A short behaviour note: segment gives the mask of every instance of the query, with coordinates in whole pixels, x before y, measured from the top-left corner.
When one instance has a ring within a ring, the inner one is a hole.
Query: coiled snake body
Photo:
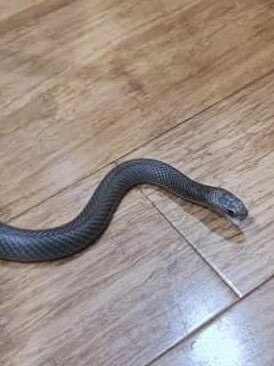
[[[113,169],[101,182],[86,206],[78,216],[67,224],[54,228],[42,230],[28,230],[16,228],[5,224],[0,224],[0,258],[13,261],[28,262],[50,261],[72,255],[82,250],[97,240],[107,228],[121,200],[132,187],[145,183],[159,186],[183,198],[212,209],[221,213],[240,220],[246,219],[248,212],[242,201],[231,193],[223,189],[204,185],[192,180],[171,166],[159,161],[148,159],[134,159],[121,164]]]

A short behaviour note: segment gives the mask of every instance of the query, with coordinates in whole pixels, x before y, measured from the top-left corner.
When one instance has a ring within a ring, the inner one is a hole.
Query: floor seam
[[[25,210],[18,214],[10,217],[6,222],[9,223],[24,215],[25,214],[35,208],[38,207],[49,200],[70,189],[76,186],[82,182],[86,179],[91,177],[102,170],[106,169],[109,165],[110,169],[112,164],[118,164],[114,161],[111,162],[101,166],[90,174],[84,175],[76,181],[58,190],[44,199],[33,205],[29,207]]]
[[[191,116],[184,119],[173,126],[172,126],[163,132],[157,135],[129,151],[124,154],[123,154],[118,158],[114,160],[120,160],[151,143],[152,142],[160,138],[171,131],[175,130],[175,129],[184,124],[204,113],[212,108],[213,108],[219,104],[223,103],[225,100],[230,98],[237,94],[243,90],[244,90],[263,79],[266,78],[271,75],[274,71],[274,69],[271,69],[271,70],[267,72],[259,77],[245,84],[236,90],[228,94],[222,98],[205,107],[193,114]]]
[[[274,279],[274,274],[260,284],[247,293],[241,298],[235,299],[235,301],[231,304],[211,317],[184,337],[182,338],[157,356],[152,360],[145,365],[146,366],[152,366],[152,365],[163,357],[174,349],[179,346],[186,342],[186,341],[200,332],[204,329],[210,326],[216,321],[242,302],[256,292],[261,287],[265,285],[269,282]]]
[[[237,299],[241,299],[242,298],[241,293],[224,278],[223,278],[219,272],[212,263],[209,262],[202,254],[180,231],[166,216],[149,197],[144,194],[141,189],[141,192],[157,211],[173,229],[179,234],[181,238],[183,238],[192,249],[203,261],[214,273],[222,282],[231,292]]]
[[[204,327],[205,328],[231,309],[237,304],[241,302],[241,299],[238,298],[232,303],[208,319],[203,323],[198,326],[185,336],[161,353],[148,363],[144,366],[152,366],[152,365],[174,349],[182,344],[190,338],[201,331]]]
[[[26,213],[37,207],[45,202],[70,188],[71,188],[80,183],[84,180],[88,178],[107,167],[113,164],[119,164],[119,161],[130,155],[136,151],[146,146],[156,140],[160,138],[166,134],[200,115],[214,107],[219,104],[232,97],[241,91],[262,80],[270,75],[274,72],[274,69],[271,70],[259,77],[245,84],[241,87],[234,91],[228,94],[224,97],[204,108],[203,108],[189,117],[169,128],[165,131],[159,134],[130,150],[118,157],[96,168],[91,172],[88,173],[72,183],[69,184],[58,190],[51,195],[47,196],[46,198],[31,206],[22,212],[10,217],[7,221],[8,223],[22,216]]]

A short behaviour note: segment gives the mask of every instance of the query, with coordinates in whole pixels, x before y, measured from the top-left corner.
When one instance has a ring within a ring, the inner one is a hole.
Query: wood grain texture
[[[269,14],[269,9],[257,2],[247,0],[240,3],[233,3],[223,0],[218,2],[214,1],[189,0],[185,1],[173,0],[168,4],[159,0],[137,2],[117,0],[100,1],[70,0],[71,4],[64,6],[69,0],[52,0],[46,3],[59,5],[60,9],[47,13],[36,21],[34,17],[19,28],[9,32],[1,39],[1,62],[14,70],[1,80],[1,87],[7,87],[1,94],[1,103],[6,106],[19,98],[36,95],[42,84],[52,78],[67,71],[66,76],[73,77],[82,64],[99,67],[105,59],[117,63],[116,71],[128,71],[129,75],[138,79],[139,83],[157,93],[158,97],[172,87],[177,86],[176,93],[188,100],[195,91],[187,88],[192,78],[196,76],[195,84],[196,89],[205,88],[204,81],[209,82],[207,89],[197,91],[206,105],[209,96],[220,98],[225,93],[233,91],[236,85],[249,81],[246,77],[255,77],[264,72],[272,66],[270,56],[273,37],[273,20]],[[94,74],[85,76],[93,83]],[[56,84],[65,81],[57,79],[50,81]],[[154,83],[162,89],[154,89]],[[230,69],[230,79],[226,76]],[[224,77],[227,83],[220,82]],[[204,95],[205,90],[211,95]],[[20,84],[17,83],[20,75]],[[13,103],[12,108],[18,105]]]
[[[0,311],[1,326],[0,331],[2,364],[6,366],[83,365],[144,365],[198,326],[231,304],[235,299],[229,290],[194,251],[162,217],[140,192],[135,189],[123,202],[110,228],[97,244],[71,260],[60,261],[42,265],[24,265],[1,262],[0,294],[1,298]],[[83,206],[97,180],[101,180],[104,170],[92,178],[78,184],[72,189],[65,191],[41,204],[23,217],[13,223],[24,226],[29,218],[36,228],[49,226],[70,218]]]
[[[122,203],[109,229],[97,244],[74,258],[49,264],[29,265],[1,262],[0,295],[0,366],[73,366],[77,365],[108,366],[144,366],[162,354],[238,300],[225,283],[240,295],[245,294],[273,274],[273,197],[273,97],[274,21],[272,0],[245,0],[232,2],[228,0],[144,0],[138,1],[126,0],[0,0],[0,219],[28,228],[45,228],[62,224],[76,215],[86,203],[95,187],[116,160],[136,156],[161,158],[173,164],[192,176],[205,182],[223,185],[238,194],[247,202],[254,220],[248,223],[241,234],[213,214],[158,191],[147,189],[133,191]],[[242,315],[246,312],[251,331],[269,326],[264,335],[263,350],[269,348],[268,338],[272,333],[272,297],[263,290],[258,294],[265,300],[263,304],[255,296],[253,309],[247,301],[239,311]],[[234,343],[228,326],[225,347],[239,351],[243,343],[243,359],[248,361],[252,346],[261,348],[260,339],[250,344],[240,314],[237,323],[242,343]],[[263,309],[261,317],[256,317],[259,308]],[[178,362],[171,354],[170,362]],[[218,356],[218,347],[211,353]]]
[[[230,285],[241,295],[246,293],[274,274],[274,251],[273,247],[274,233],[274,204],[273,197],[274,175],[273,167],[274,157],[274,73],[189,121],[160,138],[155,140],[129,157],[146,156],[160,159],[170,163],[196,180],[210,184],[224,187],[235,193],[243,199],[250,211],[250,218],[240,230],[231,225],[228,221],[202,208],[167,195],[159,190],[155,191],[148,188],[146,192],[157,206],[172,223],[198,250]]]
[[[29,208],[151,139],[267,72],[273,67],[273,51],[274,21],[266,6],[267,2],[247,1],[237,2],[225,1],[185,1],[173,0],[168,3],[160,0],[132,2],[110,0],[106,2],[79,0],[23,24],[19,28],[6,32],[0,39],[1,134],[0,178],[1,186],[0,195],[1,219],[6,220],[25,211]]]
[[[37,1],[33,0],[22,0],[19,2],[16,0],[6,1],[8,0],[0,0],[0,22],[1,22],[5,19],[9,18],[16,14],[20,13],[26,9],[30,9],[36,2],[37,5]],[[42,2],[38,2],[40,6],[40,4]]]
[[[274,362],[273,340],[274,334],[274,322],[273,318],[274,304],[274,279],[263,286],[258,290],[240,303],[236,305],[228,312],[211,324],[170,352],[156,362],[151,365],[155,366],[214,366],[251,365],[272,366]]]
[[[21,227],[39,229],[48,228],[60,225],[70,221],[80,213],[80,212],[85,206],[100,182],[109,171],[115,167],[115,163],[110,165],[94,174],[80,181],[51,197],[49,197],[44,201],[39,203],[37,206],[33,207],[21,215],[12,219],[9,223],[13,225]]]
[[[69,4],[76,0],[13,0],[9,1],[5,0],[0,0],[0,37],[7,33],[11,31],[19,33],[19,30],[23,28],[25,24],[37,24],[40,18],[45,16]]]

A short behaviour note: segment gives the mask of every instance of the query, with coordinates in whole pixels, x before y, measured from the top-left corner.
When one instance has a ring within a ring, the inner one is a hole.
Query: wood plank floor
[[[250,218],[239,231],[223,219],[197,206],[186,203],[154,189],[148,188],[145,191],[165,216],[202,255],[236,291],[241,296],[254,288],[274,273],[274,252],[272,248],[274,239],[274,208],[272,199],[274,183],[274,172],[272,168],[274,160],[274,74],[271,73],[262,79],[181,125],[135,152],[131,157],[147,156],[166,161],[200,181],[214,185],[220,185],[240,195],[249,207]],[[182,214],[182,209],[187,211]]]
[[[159,366],[171,365],[175,366],[188,365],[252,365],[268,365],[270,366],[274,364],[274,355],[272,350],[274,329],[273,313],[274,309],[274,280],[272,279],[248,297],[206,327],[201,330],[153,364]]]
[[[143,187],[133,190],[124,200],[107,232],[95,245],[74,258],[53,263],[26,265],[1,261],[0,294],[0,366],[47,366],[80,365],[105,366],[150,365],[274,365],[272,341],[274,334],[273,312],[274,304],[273,278],[274,272],[274,194],[274,13],[272,0],[169,0],[128,0],[47,0],[0,0],[0,208],[1,220],[20,226],[35,228],[51,227],[69,220],[80,211],[103,176],[117,163],[135,157],[154,157],[170,163],[197,180],[227,188],[243,198],[250,210],[250,218],[238,229],[208,210],[180,200],[158,189]]]

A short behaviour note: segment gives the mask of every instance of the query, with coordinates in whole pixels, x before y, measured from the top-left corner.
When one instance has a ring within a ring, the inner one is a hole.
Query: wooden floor
[[[166,161],[201,182],[223,186],[239,195],[250,209],[250,219],[240,228],[236,228],[223,218],[207,210],[181,200],[155,188],[145,186],[134,190],[125,198],[106,234],[95,245],[77,257],[53,263],[27,265],[0,261],[0,366],[141,366],[145,365],[172,366],[204,365],[217,366],[274,365],[274,124],[274,0],[139,0],[0,0],[0,216],[2,221],[31,228],[51,227],[65,222],[80,211],[103,176],[117,163],[135,157],[152,157]]]

